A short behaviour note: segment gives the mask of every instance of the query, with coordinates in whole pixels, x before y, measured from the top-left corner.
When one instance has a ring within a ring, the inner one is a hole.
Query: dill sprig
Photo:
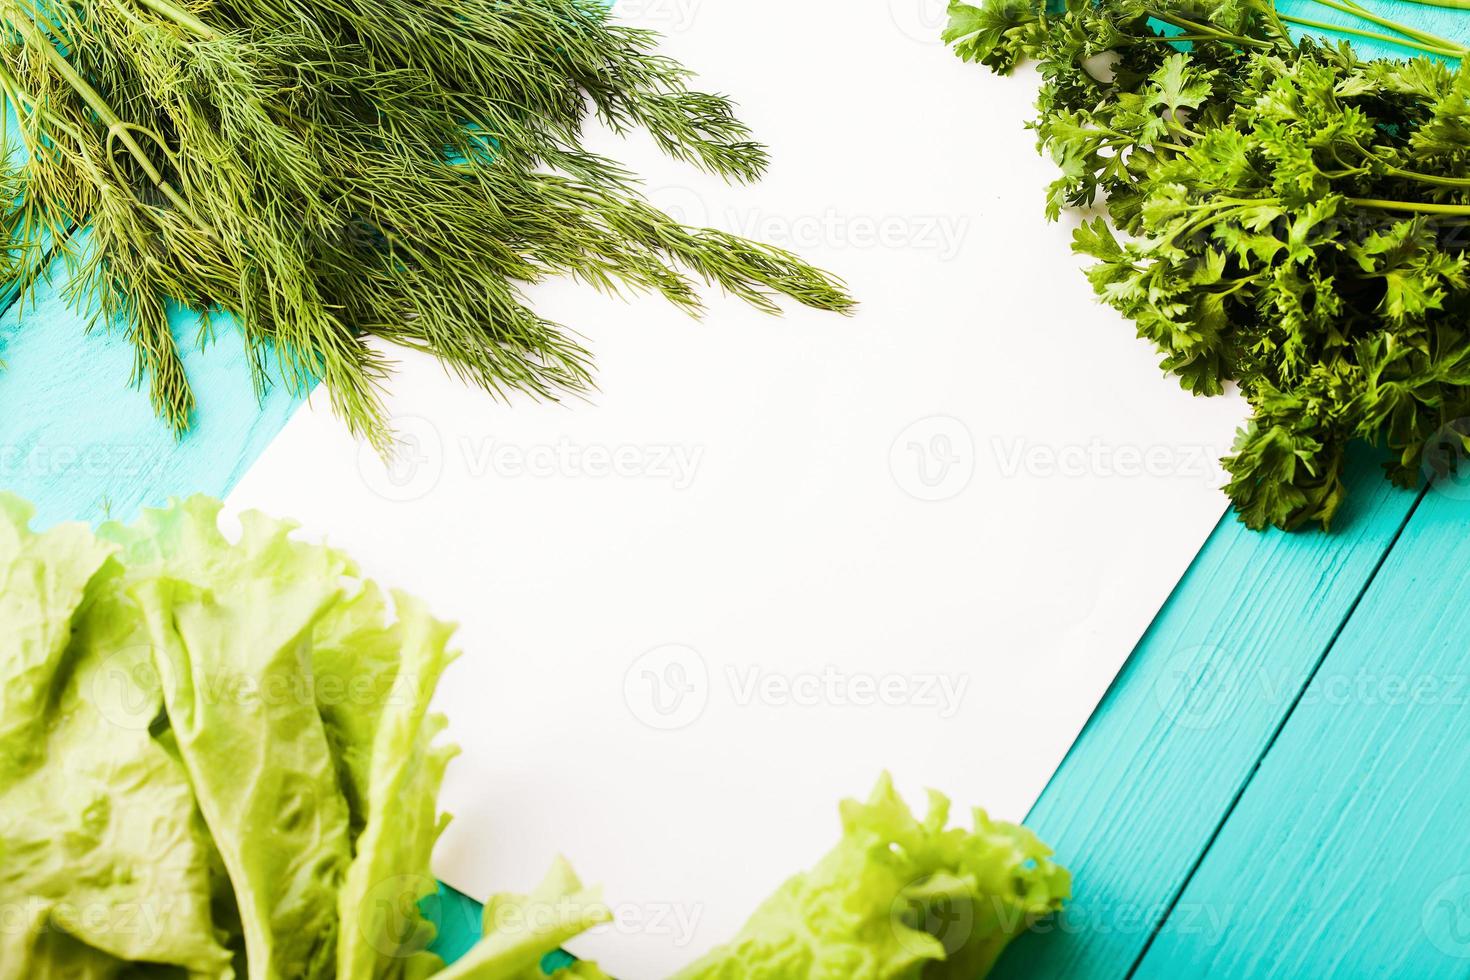
[[[725,97],[692,90],[688,69],[656,52],[657,34],[615,23],[588,0],[79,0],[0,0],[9,39],[0,56],[0,91],[16,110],[25,155],[12,174],[17,224],[60,243],[78,222],[90,227],[85,247],[66,245],[75,303],[93,309],[97,322],[122,325],[136,351],[135,382],[146,380],[155,409],[181,432],[190,424],[194,400],[168,320],[169,299],[198,312],[227,311],[238,321],[262,389],[272,362],[293,391],[320,380],[349,428],[386,452],[392,442],[380,395],[390,364],[368,342],[372,336],[435,354],[463,379],[498,394],[519,390],[550,399],[591,384],[589,355],[565,330],[527,307],[520,286],[564,274],[606,291],[652,291],[696,315],[703,309],[698,284],[717,286],[765,311],[779,312],[778,297],[845,313],[853,303],[839,282],[786,251],[712,229],[687,228],[646,201],[633,174],[581,145],[583,123],[592,116],[616,132],[644,129],[668,155],[734,182],[756,180],[768,161]],[[12,279],[34,280],[48,257],[43,248],[16,250]]]

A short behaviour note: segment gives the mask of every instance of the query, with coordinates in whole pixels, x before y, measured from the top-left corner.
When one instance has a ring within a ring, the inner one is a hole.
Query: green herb
[[[581,146],[581,128],[591,115],[617,132],[644,129],[665,153],[733,181],[755,180],[768,162],[725,98],[689,89],[689,71],[656,51],[657,34],[610,23],[602,6],[589,0],[345,0],[64,0],[0,0],[9,35],[0,53],[0,93],[15,107],[24,159],[5,179],[7,199],[24,202],[11,221],[30,235],[14,274],[31,283],[46,266],[45,239],[67,243],[75,297],[107,325],[120,323],[137,350],[136,381],[146,378],[154,405],[179,431],[188,426],[194,401],[167,318],[170,299],[202,312],[225,310],[238,320],[262,387],[272,358],[293,390],[320,380],[350,427],[386,450],[390,439],[379,391],[390,365],[369,337],[433,353],[462,378],[497,393],[518,390],[549,398],[590,385],[588,354],[566,331],[527,308],[518,286],[565,274],[605,290],[653,291],[694,314],[702,308],[695,281],[713,284],[771,313],[781,295],[818,308],[845,311],[853,304],[839,283],[787,252],[715,230],[684,227],[643,199],[633,174]],[[90,228],[84,238],[66,237],[78,222]]]
[[[593,964],[548,957],[560,944],[609,919],[610,911],[560,860],[531,895],[496,895],[485,904],[483,940],[448,968],[429,949],[435,931],[418,904],[435,890],[429,853],[447,823],[435,800],[454,748],[437,743],[445,719],[426,710],[450,655],[450,627],[431,618],[422,602],[398,592],[387,598],[338,551],[289,539],[292,525],[247,512],[237,543],[216,527],[220,503],[199,497],[145,514],[134,526],[29,528],[31,509],[9,494],[0,496],[0,733],[0,905],[9,916],[0,936],[0,973],[7,977],[171,976],[380,980],[542,980],[608,980]],[[974,813],[974,831],[948,827],[948,801],[932,793],[927,819],[915,818],[884,776],[869,802],[842,804],[843,838],[814,869],[791,879],[757,911],[738,938],[686,970],[687,978],[773,978],[862,975],[880,980],[982,976],[1011,938],[1067,898],[1070,879],[1030,831]]]
[[[1470,446],[1470,274],[1465,251],[1470,228],[1470,71],[1423,55],[1407,61],[1363,61],[1346,42],[1293,41],[1286,24],[1310,22],[1283,16],[1266,0],[1078,0],[1050,9],[1029,0],[988,0],[981,8],[954,2],[947,37],[961,57],[1007,73],[1022,59],[1037,59],[1043,80],[1034,127],[1040,146],[1062,169],[1047,198],[1047,216],[1103,202],[1107,212],[1078,228],[1073,248],[1099,261],[1088,273],[1099,296],[1134,321],[1188,390],[1210,396],[1236,381],[1253,413],[1226,462],[1231,478],[1226,488],[1244,522],[1255,528],[1330,521],[1343,500],[1343,451],[1354,438],[1387,444],[1395,452],[1387,474],[1404,487],[1453,468]],[[1349,28],[1426,54],[1460,57],[1466,46],[1368,13],[1353,0],[1318,0],[1396,34]]]

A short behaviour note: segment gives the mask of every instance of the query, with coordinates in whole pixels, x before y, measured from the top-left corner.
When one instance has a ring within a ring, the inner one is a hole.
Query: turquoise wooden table
[[[1470,476],[1413,492],[1394,490],[1382,480],[1373,451],[1360,446],[1350,469],[1351,501],[1332,532],[1250,533],[1226,514],[1160,612],[1027,819],[1074,873],[1075,897],[1065,911],[1013,944],[996,971],[1005,978],[1470,976],[1470,601]],[[123,390],[132,355],[120,340],[95,332],[83,358],[76,344],[85,326],[66,306],[60,274],[28,307],[10,304],[0,323],[0,485],[35,500],[41,522],[131,515],[138,507],[197,490],[223,497],[289,417],[298,401],[278,388],[257,403],[228,323],[219,342],[184,358],[201,400],[197,429],[179,443],[154,420],[142,392]],[[453,958],[478,934],[478,904],[447,889],[426,903],[441,927],[438,949]],[[1470,40],[1470,15],[1384,0],[1373,8],[1440,34]],[[1352,21],[1301,0],[1280,3],[1319,20]],[[179,337],[192,349],[197,320],[179,310]],[[1363,43],[1366,53],[1392,56],[1394,49]]]

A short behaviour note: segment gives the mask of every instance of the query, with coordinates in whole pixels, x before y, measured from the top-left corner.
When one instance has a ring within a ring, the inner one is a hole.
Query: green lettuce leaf
[[[134,528],[107,525],[98,533],[119,543],[141,575],[129,590],[143,610],[171,731],[200,808],[229,877],[242,924],[250,979],[329,976],[337,945],[336,899],[349,865],[348,810],[315,696],[311,657],[312,630],[341,595],[341,577],[352,568],[336,551],[289,540],[291,525],[244,514],[240,542],[232,544],[217,528],[218,502],[196,497],[166,510],[148,511]]]
[[[844,837],[811,871],[794,876],[758,908],[737,938],[676,975],[681,980],[787,980],[794,977],[850,977],[877,980],[968,980],[985,975],[1007,943],[1038,917],[1058,909],[1070,890],[1070,875],[1051,860],[1049,850],[1027,828],[990,820],[981,809],[974,812],[974,831],[948,827],[949,801],[931,792],[927,818],[920,822],[896,793],[886,773],[865,805],[848,799],[841,806]]]
[[[0,494],[0,835],[0,907],[11,913],[0,935],[0,977],[94,980],[154,975],[291,980],[609,980],[599,968],[559,952],[565,941],[612,918],[609,908],[560,860],[531,895],[496,895],[484,907],[482,940],[449,968],[429,950],[435,932],[419,905],[435,888],[429,857],[447,822],[435,802],[454,748],[437,742],[446,720],[428,711],[433,692],[450,661],[451,626],[433,619],[421,602],[401,593],[385,596],[339,551],[289,539],[293,525],[246,513],[236,543],[218,530],[220,503],[200,497],[145,513],[136,524],[31,532],[27,506]],[[793,877],[756,911],[739,936],[678,975],[684,980],[846,978],[899,979],[982,977],[1010,939],[1067,898],[1070,879],[1031,832],[975,812],[973,831],[948,827],[949,801],[935,793],[921,822],[883,777],[869,802],[842,804],[843,838],[811,871]]]
[[[372,629],[358,623],[356,607],[348,606],[343,623],[324,622],[319,630],[328,635],[351,623],[358,643],[318,642],[316,658],[321,673],[351,681],[356,670],[351,656],[358,649],[397,651],[396,665],[370,664],[366,675],[375,687],[391,676],[392,684],[381,694],[364,698],[353,694],[354,684],[342,685],[342,702],[325,709],[354,751],[347,769],[353,781],[366,777],[360,789],[366,823],[355,843],[356,852],[337,903],[342,927],[337,953],[338,980],[425,976],[442,966],[440,959],[425,951],[434,934],[420,911],[419,902],[438,888],[428,871],[432,848],[447,822],[438,815],[436,801],[447,765],[457,750],[433,742],[446,723],[442,715],[428,715],[428,703],[451,656],[446,647],[454,628],[431,618],[423,604],[404,593],[393,594],[398,621],[383,632],[384,642],[360,642]],[[363,595],[376,602],[376,590]]]
[[[0,564],[6,571],[0,595],[0,670],[6,694],[0,766],[0,908],[16,912],[20,927],[0,929],[0,975],[20,977],[109,977],[134,961],[173,965],[199,977],[229,976],[231,957],[213,927],[211,912],[213,850],[182,765],[149,734],[162,702],[140,613],[122,590],[122,568],[107,559],[112,550],[82,528],[68,525],[39,535],[28,530],[29,510],[12,498],[0,496]]]
[[[65,525],[38,535],[28,529],[33,509],[15,496],[0,493],[0,624],[0,725],[0,771],[14,773],[43,763],[40,740],[53,694],[52,683],[71,635],[73,617],[79,608],[88,583],[112,551],[97,541],[83,526]]]
[[[544,958],[568,940],[593,927],[611,920],[611,911],[602,901],[598,889],[585,889],[567,862],[559,858],[538,888],[529,895],[502,894],[493,897],[483,906],[484,938],[455,963],[436,976],[441,980],[541,980],[548,975],[540,969]],[[561,980],[602,980],[603,974],[593,964],[579,961],[552,973]]]

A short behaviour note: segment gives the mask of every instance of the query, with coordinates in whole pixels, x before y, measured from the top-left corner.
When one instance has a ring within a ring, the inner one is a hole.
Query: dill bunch
[[[842,284],[788,252],[719,231],[685,227],[644,199],[633,173],[581,146],[582,125],[591,116],[618,133],[642,128],[671,156],[735,182],[758,179],[768,159],[724,97],[692,90],[687,69],[656,52],[657,34],[609,22],[604,8],[587,0],[37,0],[0,0],[9,38],[0,53],[0,91],[15,108],[25,154],[9,176],[21,205],[14,220],[39,239],[61,240],[79,222],[89,226],[87,246],[62,246],[72,267],[73,300],[107,325],[121,325],[136,351],[135,384],[146,381],[155,410],[180,432],[189,426],[194,400],[166,314],[169,299],[201,312],[228,311],[240,325],[262,391],[273,360],[293,391],[320,380],[349,428],[386,453],[392,442],[380,394],[390,366],[367,342],[373,337],[434,354],[463,379],[498,394],[517,390],[548,398],[590,386],[589,354],[563,329],[526,306],[519,286],[565,274],[609,292],[649,290],[698,315],[702,282],[775,314],[781,296],[821,309],[847,312],[853,305]],[[19,281],[35,282],[49,256],[32,244],[14,258]]]

